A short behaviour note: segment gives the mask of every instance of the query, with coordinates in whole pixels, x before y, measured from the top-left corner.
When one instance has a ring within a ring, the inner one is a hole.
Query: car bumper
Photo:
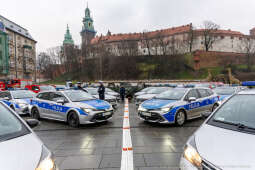
[[[198,168],[194,166],[188,161],[183,157],[181,157],[180,162],[180,168],[179,166],[180,170],[198,170]]]
[[[24,108],[17,108],[15,109],[16,113],[18,113],[20,115],[26,115],[30,113],[29,111],[29,107],[28,106]]]
[[[102,122],[108,121],[108,120],[112,119],[113,114],[114,114],[113,110],[110,111],[102,112],[100,112],[96,113],[88,115],[89,116],[80,116],[80,124],[92,124]]]
[[[170,122],[161,115],[161,114],[153,112],[144,112],[138,111],[138,115],[141,120],[154,123],[167,124],[171,124],[175,122]],[[150,116],[149,116],[143,113],[149,113],[152,115]]]

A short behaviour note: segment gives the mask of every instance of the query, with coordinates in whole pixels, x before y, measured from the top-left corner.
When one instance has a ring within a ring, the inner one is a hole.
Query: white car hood
[[[0,169],[3,170],[35,170],[39,162],[41,155],[42,148],[42,144],[40,140],[32,133],[27,135],[10,140],[2,142],[0,142]]]
[[[255,163],[254,159],[255,147],[254,143],[255,139],[255,135],[250,134],[242,133],[235,131],[225,129],[205,124],[195,133],[195,138],[197,149],[201,157],[213,164],[225,170],[255,170]]]
[[[156,94],[143,94],[145,95],[141,95],[135,98],[139,99],[150,99],[156,96]]]

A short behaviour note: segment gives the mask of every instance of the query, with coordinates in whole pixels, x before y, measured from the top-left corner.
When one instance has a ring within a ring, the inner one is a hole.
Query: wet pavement
[[[81,127],[77,129],[69,127],[66,123],[47,120],[41,120],[40,126],[36,127],[34,130],[41,139],[55,155],[57,163],[61,170],[96,170],[100,169],[111,170],[120,169],[121,163],[122,139],[122,129],[124,105],[120,104],[118,109],[115,113],[113,118],[109,122],[92,125],[81,126]],[[190,135],[200,126],[204,119],[193,120],[186,123],[184,127],[177,127],[173,125],[162,125],[146,123],[138,119],[135,106],[134,104],[130,103],[129,106],[130,118],[131,134],[134,156],[134,165],[136,170],[177,170],[183,146]]]

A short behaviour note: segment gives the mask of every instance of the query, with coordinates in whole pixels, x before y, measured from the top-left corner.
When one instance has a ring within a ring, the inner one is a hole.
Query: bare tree
[[[211,21],[204,21],[203,24],[203,30],[202,30],[204,45],[206,51],[210,51],[209,50],[215,42],[217,39],[217,37],[215,35],[216,31],[221,27],[218,24],[214,23]]]
[[[192,24],[191,22],[190,27],[190,29],[187,35],[187,39],[183,41],[186,41],[189,49],[189,52],[192,52],[194,43],[195,40],[197,35],[196,34],[195,29],[196,29]]]
[[[148,56],[151,56],[151,52],[152,42],[151,37],[150,39],[149,34],[147,30],[144,30],[142,34],[141,35],[141,42],[142,46],[146,48],[148,52]]]
[[[240,48],[243,53],[245,53],[247,67],[247,71],[250,72],[252,69],[253,62],[255,55],[255,40],[250,38],[250,37],[247,36],[247,37],[242,38],[241,44]]]

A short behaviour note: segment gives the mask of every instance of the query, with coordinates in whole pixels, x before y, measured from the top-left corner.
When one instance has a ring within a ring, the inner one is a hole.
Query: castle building
[[[96,32],[94,28],[94,21],[91,15],[91,12],[87,5],[85,12],[85,16],[83,19],[82,31],[80,33],[82,40],[81,49],[88,54],[89,58],[98,57],[104,55],[102,51],[106,52],[111,55],[120,56],[135,55],[133,56],[146,55],[164,55],[181,54],[198,51],[204,51],[232,53],[241,53],[243,54],[247,52],[247,42],[255,45],[255,28],[250,30],[250,35],[246,35],[238,31],[216,29],[211,31],[211,35],[212,43],[206,48],[205,29],[194,29],[191,22],[191,24],[163,29],[154,31],[135,33],[113,34],[108,30],[107,34],[105,35],[96,36]],[[71,45],[74,43],[70,38],[70,33],[68,28],[63,45]],[[255,47],[254,52],[255,54]]]
[[[26,79],[34,80],[35,76],[36,64],[36,43],[37,43],[29,33],[28,30],[0,15],[0,78],[3,79],[11,78]]]

